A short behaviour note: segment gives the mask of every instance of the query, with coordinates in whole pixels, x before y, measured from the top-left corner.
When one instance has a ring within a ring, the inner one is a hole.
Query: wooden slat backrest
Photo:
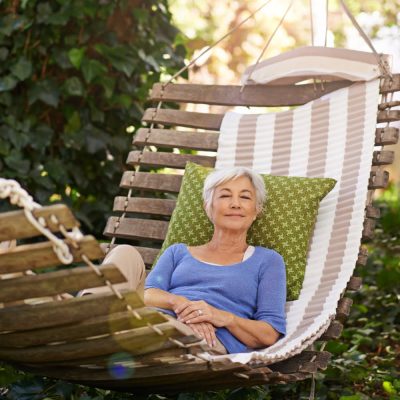
[[[113,265],[103,265],[98,268],[102,275],[101,277],[95,274],[91,268],[87,267],[80,267],[51,272],[45,274],[29,275],[8,279],[0,280],[0,302],[5,303],[28,299],[47,297],[94,287],[104,286],[104,279],[108,280],[113,284],[126,282],[125,278],[117,267]]]
[[[54,252],[50,242],[41,242],[32,244],[22,245],[11,248],[6,252],[0,253],[0,274],[7,274],[26,271],[29,270],[35,270],[39,268],[45,268],[59,265],[60,261]],[[74,257],[74,262],[82,262],[82,255],[84,254],[92,260],[101,258],[105,255],[98,243],[93,236],[85,236],[80,242],[79,248],[72,247],[71,251]]]
[[[132,144],[137,148],[129,153],[126,163],[132,167],[140,167],[139,172],[127,171],[123,173],[120,188],[133,190],[140,199],[134,201],[131,196],[119,196],[114,203],[115,216],[110,218],[104,232],[106,236],[118,238],[117,242],[127,242],[131,239],[136,244],[143,242],[144,246],[139,245],[141,254],[145,257],[146,264],[152,264],[157,254],[157,250],[165,236],[168,225],[168,219],[174,209],[174,200],[170,199],[170,193],[175,195],[179,192],[183,171],[188,160],[212,168],[215,164],[219,132],[223,114],[216,114],[192,112],[182,110],[149,108],[145,112],[142,120],[149,126],[138,129]],[[155,84],[151,93],[151,100],[167,102],[188,103],[199,103],[211,105],[233,106],[238,105],[262,107],[288,106],[302,104],[350,84],[346,80],[328,83],[318,84],[279,86],[249,85],[241,92],[240,86],[216,85],[170,84],[163,88],[161,84]],[[393,152],[381,151],[374,154],[369,185],[370,189],[386,187],[389,175],[379,167],[393,162]],[[391,126],[376,129],[375,145],[395,144],[398,140],[399,130]],[[381,83],[380,91],[384,94],[400,90],[400,74],[395,74],[392,82],[386,80]],[[400,120],[400,111],[380,108],[377,121],[383,122]],[[158,198],[156,203],[150,200],[153,196],[162,197],[166,192],[168,197],[164,200]],[[185,154],[185,150],[204,151],[207,153]],[[159,170],[161,174],[151,173],[152,169]],[[150,222],[148,217],[152,218],[154,222]],[[124,213],[124,218],[119,218]]]
[[[143,327],[120,333],[116,336],[99,337],[88,340],[57,344],[50,346],[35,346],[21,349],[19,348],[4,348],[0,346],[0,359],[8,361],[24,362],[31,364],[36,363],[53,362],[67,360],[77,360],[88,357],[103,355],[109,355],[119,352],[124,348],[133,355],[138,354],[143,354],[151,351],[155,351],[163,346],[170,336],[178,337],[183,335],[172,325],[167,322],[163,324],[159,324],[157,328],[163,333],[162,340],[159,334],[149,327]]]
[[[127,330],[145,326],[149,323],[153,324],[157,324],[166,322],[166,318],[152,308],[138,308],[136,310],[143,319],[137,319],[128,311],[117,312],[111,315],[108,314],[95,317],[88,316],[86,320],[70,325],[64,325],[39,329],[32,331],[14,332],[3,334],[1,344],[4,347],[23,347],[34,346],[48,343],[65,341],[68,342],[78,339]]]
[[[42,235],[27,219],[23,211],[21,210],[4,213],[0,215],[0,242],[5,240],[31,238],[32,237]],[[66,205],[62,204],[58,204],[56,205],[40,208],[33,210],[33,215],[37,218],[42,218],[50,230],[57,233],[59,229],[58,223],[54,223],[51,218],[52,215],[56,216],[58,220],[67,230],[80,225]]]
[[[126,304],[129,304],[133,309],[145,306],[139,296],[135,292],[130,292],[125,295],[125,301],[118,301],[113,293],[108,294],[84,296],[60,301],[54,301],[40,304],[30,305],[19,305],[0,309],[0,332],[11,331],[24,331],[76,323],[83,321],[90,317],[100,316],[109,314],[110,310],[114,312],[120,312],[126,310]]]

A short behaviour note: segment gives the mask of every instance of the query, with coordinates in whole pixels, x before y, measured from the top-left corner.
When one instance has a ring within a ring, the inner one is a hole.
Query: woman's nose
[[[231,207],[234,208],[240,208],[240,199],[235,197],[236,196],[232,196],[231,201]]]

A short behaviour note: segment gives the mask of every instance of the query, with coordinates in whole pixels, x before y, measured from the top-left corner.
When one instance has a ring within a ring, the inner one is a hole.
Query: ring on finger
[[[197,310],[199,316],[203,315],[203,311],[200,309]]]

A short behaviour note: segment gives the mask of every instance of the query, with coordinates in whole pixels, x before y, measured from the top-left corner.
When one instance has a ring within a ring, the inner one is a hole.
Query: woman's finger
[[[174,311],[176,315],[183,313],[183,312],[192,311],[196,306],[196,304],[194,304],[198,302],[190,301],[188,301],[184,303],[179,305],[180,306],[175,307]]]

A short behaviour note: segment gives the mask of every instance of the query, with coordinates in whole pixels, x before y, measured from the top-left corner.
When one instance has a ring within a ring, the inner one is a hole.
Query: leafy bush
[[[85,230],[100,236],[104,227],[105,215],[111,211],[113,197],[117,192],[126,157],[129,150],[132,132],[127,132],[128,126],[138,126],[149,89],[163,75],[170,74],[183,64],[184,46],[180,44],[178,32],[170,23],[171,16],[167,8],[167,0],[64,0],[48,1],[26,0],[0,0],[0,177],[17,179],[42,204],[60,200],[71,206],[79,219],[85,223]]]

